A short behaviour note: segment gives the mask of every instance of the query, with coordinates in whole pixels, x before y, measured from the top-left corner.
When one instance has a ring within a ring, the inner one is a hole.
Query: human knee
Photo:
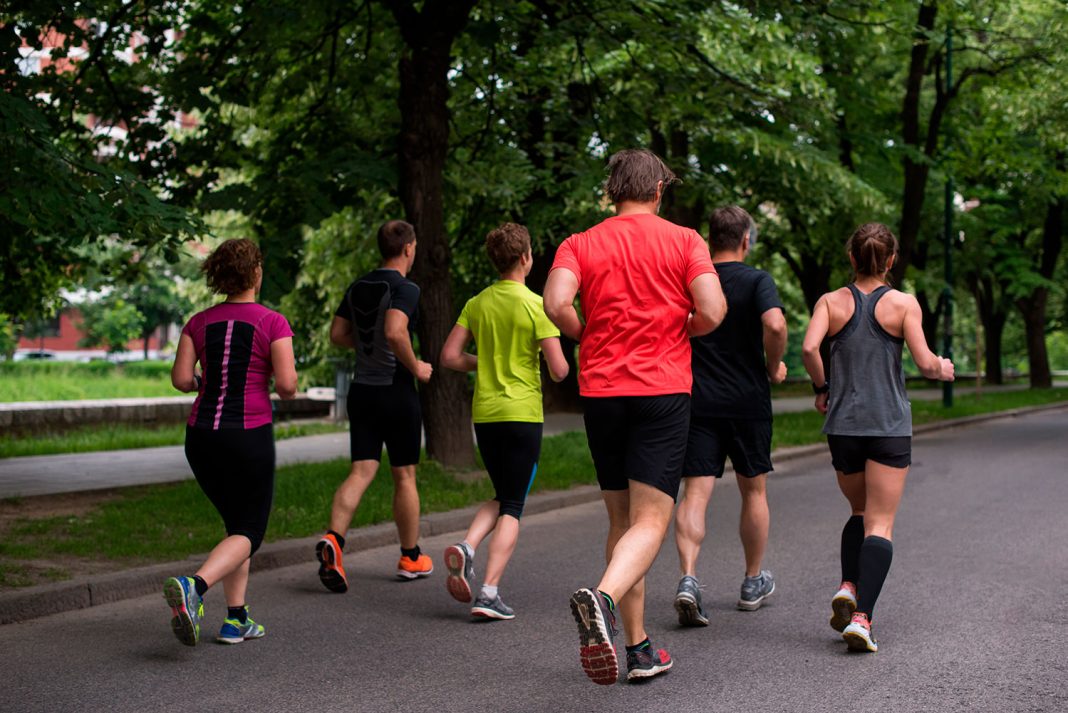
[[[245,527],[243,528],[235,528],[227,530],[227,536],[240,536],[249,540],[250,544],[250,549],[249,558],[260,548],[263,541],[265,533],[265,528],[251,528]]]
[[[396,487],[414,487],[416,479],[416,471],[414,466],[393,467],[391,471],[394,481]]]
[[[751,476],[753,477],[738,476],[737,479],[739,489],[742,497],[747,500],[758,499],[766,499],[766,475]]]

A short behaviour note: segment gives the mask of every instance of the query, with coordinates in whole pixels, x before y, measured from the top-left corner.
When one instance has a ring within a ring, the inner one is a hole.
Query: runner
[[[228,612],[216,641],[233,644],[265,636],[265,628],[249,618],[246,597],[250,559],[263,542],[273,497],[275,460],[269,381],[273,375],[276,393],[283,399],[293,399],[298,384],[292,342],[293,332],[284,316],[255,303],[262,281],[262,256],[255,243],[242,239],[224,241],[201,266],[211,292],[227,296],[225,301],[193,316],[182,330],[172,371],[172,383],[180,392],[198,392],[186,428],[185,453],[196,480],[223,519],[227,534],[193,576],[170,577],[164,582],[164,595],[172,610],[171,628],[181,643],[194,647],[199,641],[204,595],[213,584],[222,581]],[[203,377],[195,373],[199,362]]]
[[[787,374],[782,360],[787,340],[786,321],[774,281],[768,273],[747,266],[744,262],[756,237],[756,227],[748,213],[736,205],[712,212],[709,237],[715,264],[728,306],[727,317],[714,333],[691,340],[694,385],[686,456],[683,468],[685,487],[676,512],[675,532],[682,576],[674,603],[681,626],[706,626],[709,621],[702,608],[700,586],[696,576],[696,563],[705,534],[706,513],[716,479],[723,476],[726,457],[730,457],[742,499],[739,533],[743,545],[746,569],[737,608],[750,611],[758,610],[775,589],[773,575],[760,567],[766,547],[770,520],[766,491],[767,473],[773,470],[771,462],[772,414],[769,383],[781,383]]]
[[[803,359],[816,393],[815,408],[826,415],[824,428],[840,488],[853,510],[843,530],[841,540],[842,583],[832,600],[831,626],[841,632],[850,650],[875,652],[878,647],[872,631],[872,613],[893,558],[892,529],[911,460],[911,408],[907,398],[901,361],[902,343],[906,343],[919,370],[926,378],[953,381],[953,362],[930,352],[923,333],[920,307],[915,297],[890,288],[886,277],[895,260],[899,243],[887,226],[871,223],[860,226],[847,242],[847,252],[856,275],[855,282],[819,298],[803,343]],[[825,336],[830,340],[829,375],[819,351]]]
[[[595,683],[612,684],[618,678],[618,662],[613,640],[617,602],[626,635],[628,680],[647,678],[668,670],[673,663],[666,651],[652,649],[644,625],[644,578],[665,537],[679,486],[689,418],[691,377],[689,337],[707,334],[721,322],[727,307],[706,244],[696,232],[657,217],[663,190],[677,179],[658,156],[646,150],[623,150],[610,158],[605,190],[617,213],[585,232],[572,235],[560,245],[545,290],[545,311],[562,332],[580,343],[579,383],[587,437],[610,522],[605,554],[609,563],[596,587],[580,589],[571,596],[571,610],[579,628],[581,665]],[[579,292],[585,324],[573,304]]]
[[[559,331],[544,313],[542,299],[524,285],[533,263],[529,233],[524,226],[507,222],[487,235],[486,250],[501,279],[467,302],[441,352],[441,365],[459,371],[477,371],[472,409],[478,448],[495,490],[495,498],[480,507],[462,541],[445,549],[444,560],[449,573],[446,583],[449,593],[464,604],[472,600],[473,558],[478,545],[493,531],[483,585],[471,609],[472,616],[494,619],[514,619],[514,611],[503,602],[497,587],[516,545],[524,503],[537,471],[544,419],[541,386],[539,351],[544,354],[551,378],[561,382],[570,371],[560,346]],[[478,356],[462,351],[474,339]]]
[[[376,235],[383,265],[353,282],[335,313],[329,336],[334,344],[355,350],[355,377],[346,399],[350,427],[351,471],[334,495],[329,529],[316,545],[320,579],[327,589],[341,594],[349,589],[342,558],[345,536],[363,495],[378,471],[384,443],[387,450],[394,482],[393,512],[399,536],[401,552],[396,571],[398,578],[408,580],[429,576],[434,568],[430,557],[421,553],[418,543],[420,503],[416,482],[416,466],[420,457],[422,420],[420,403],[414,381],[428,382],[432,373],[432,366],[416,357],[411,340],[420,292],[418,287],[406,277],[414,262],[416,247],[415,229],[405,221],[395,220],[384,223]]]

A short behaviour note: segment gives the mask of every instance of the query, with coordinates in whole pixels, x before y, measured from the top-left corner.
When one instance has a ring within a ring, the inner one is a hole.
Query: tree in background
[[[86,336],[80,341],[80,345],[88,347],[104,346],[110,354],[126,350],[128,343],[139,336],[145,318],[135,306],[125,301],[122,297],[110,295],[81,305],[82,320],[81,327]]]

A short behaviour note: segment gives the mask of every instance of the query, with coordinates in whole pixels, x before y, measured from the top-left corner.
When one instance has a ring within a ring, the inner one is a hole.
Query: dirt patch
[[[51,583],[81,576],[116,571],[123,567],[114,562],[66,555],[55,555],[43,560],[23,560],[0,555],[0,591],[8,591],[25,587]],[[55,517],[75,517],[88,514],[101,505],[118,498],[119,494],[113,490],[102,490],[66,494],[0,499],[0,542],[7,540],[11,526],[18,521],[43,519]]]

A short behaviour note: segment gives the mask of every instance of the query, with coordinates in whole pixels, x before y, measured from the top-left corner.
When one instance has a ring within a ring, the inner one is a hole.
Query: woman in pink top
[[[182,331],[172,372],[172,384],[182,392],[198,392],[187,424],[185,454],[197,481],[223,519],[227,534],[193,576],[171,577],[164,583],[164,595],[172,610],[172,630],[182,643],[192,646],[199,642],[204,593],[218,581],[223,583],[229,613],[216,640],[228,644],[264,636],[264,628],[249,618],[245,601],[250,559],[263,540],[273,497],[275,457],[269,384],[273,375],[277,395],[288,400],[295,396],[297,383],[292,342],[293,332],[284,316],[255,303],[262,280],[262,255],[253,242],[243,239],[226,241],[201,265],[211,291],[226,296],[226,300],[193,316]],[[203,375],[196,373],[197,362]]]

